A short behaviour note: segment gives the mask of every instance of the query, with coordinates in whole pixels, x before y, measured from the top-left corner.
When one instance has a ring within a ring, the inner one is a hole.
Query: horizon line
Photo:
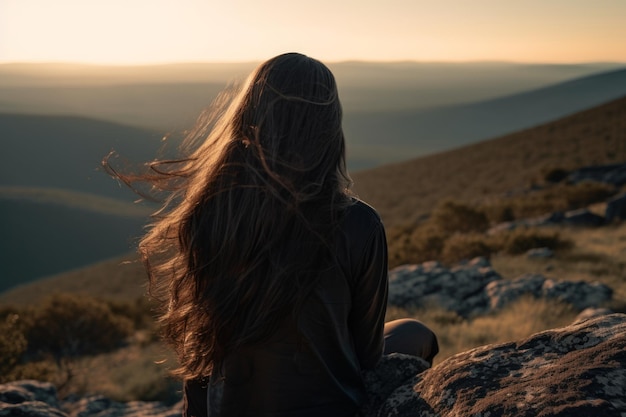
[[[614,60],[565,61],[525,61],[490,59],[460,60],[429,60],[401,59],[393,60],[344,59],[340,60],[320,60],[327,64],[345,64],[356,63],[379,64],[444,64],[448,65],[463,64],[497,64],[520,65],[586,65],[613,64],[626,65],[626,61]],[[251,60],[217,60],[213,61],[209,60],[203,61],[198,60],[180,61],[155,61],[131,63],[132,62],[122,63],[98,62],[63,60],[27,60],[5,61],[0,60],[0,66],[7,65],[58,65],[100,67],[150,67],[184,65],[247,65],[262,63],[265,60]]]

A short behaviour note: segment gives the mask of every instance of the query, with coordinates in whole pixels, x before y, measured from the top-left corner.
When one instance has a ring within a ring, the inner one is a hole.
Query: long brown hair
[[[228,107],[217,107],[217,118],[199,124],[190,138],[203,140],[189,155],[178,160],[153,162],[151,174],[133,177],[114,173],[126,182],[147,181],[157,190],[168,190],[169,197],[140,243],[140,251],[150,277],[150,292],[164,300],[161,320],[164,337],[175,347],[180,363],[178,374],[186,378],[204,377],[232,350],[265,341],[285,319],[294,316],[316,283],[316,277],[333,262],[333,234],[350,199],[348,191],[350,180],[345,169],[345,142],[342,127],[342,111],[333,74],[322,62],[297,53],[288,53],[270,59],[257,68]]]

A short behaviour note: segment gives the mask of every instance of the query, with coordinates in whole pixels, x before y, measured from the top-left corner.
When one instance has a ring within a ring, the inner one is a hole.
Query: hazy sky
[[[433,61],[498,60],[536,62],[626,61],[626,0],[239,0],[0,0],[0,62],[29,61],[63,61],[122,64],[191,61],[234,61],[261,60],[285,51],[298,51],[326,61],[357,59],[364,60],[422,60]]]

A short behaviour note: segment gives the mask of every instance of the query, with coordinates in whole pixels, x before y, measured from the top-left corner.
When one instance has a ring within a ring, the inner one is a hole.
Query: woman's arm
[[[352,309],[350,314],[349,323],[353,337],[357,356],[362,369],[370,369],[374,367],[383,354],[384,342],[383,334],[388,292],[388,261],[386,236],[382,223],[378,222],[367,241],[358,265],[355,269],[356,277],[352,297]]]

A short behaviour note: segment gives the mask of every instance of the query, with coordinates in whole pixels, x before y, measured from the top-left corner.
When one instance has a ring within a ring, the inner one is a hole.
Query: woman
[[[121,176],[124,181],[147,180],[160,190],[173,191],[139,246],[149,274],[151,293],[165,296],[161,320],[166,340],[175,348],[180,364],[177,374],[184,378],[185,416],[354,416],[366,398],[360,371],[374,367],[383,353],[385,343],[384,322],[387,298],[387,249],[384,228],[375,210],[348,194],[350,182],[345,166],[345,143],[342,128],[342,112],[333,75],[321,62],[292,52],[274,57],[258,67],[226,110],[221,112],[201,145],[186,158],[153,164],[153,174],[141,178]],[[387,325],[387,351],[411,351],[431,361],[437,349],[435,335],[413,320]],[[204,124],[197,132],[206,131]]]

